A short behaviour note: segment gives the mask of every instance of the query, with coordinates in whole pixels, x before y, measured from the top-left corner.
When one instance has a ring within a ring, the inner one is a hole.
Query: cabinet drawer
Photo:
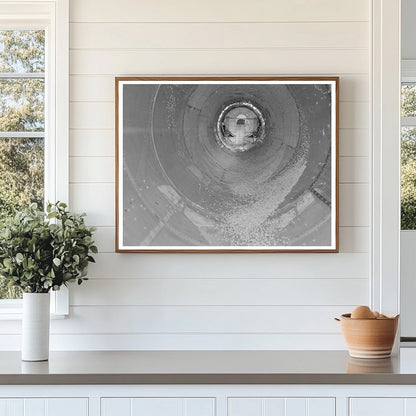
[[[215,416],[215,398],[153,398],[101,398],[101,416]]]
[[[416,415],[416,398],[350,398],[350,410],[349,415],[352,416],[412,416]]]
[[[0,400],[0,416],[82,416],[88,416],[88,398],[9,398],[11,399],[5,398]]]
[[[335,398],[228,398],[228,416],[335,416]]]

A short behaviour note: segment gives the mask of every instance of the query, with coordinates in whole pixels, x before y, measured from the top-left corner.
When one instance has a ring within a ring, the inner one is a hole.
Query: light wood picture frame
[[[116,252],[338,252],[338,117],[339,110],[338,77],[116,77]]]

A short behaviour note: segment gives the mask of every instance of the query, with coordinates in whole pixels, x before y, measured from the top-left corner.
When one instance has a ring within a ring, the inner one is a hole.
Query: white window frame
[[[69,109],[69,0],[0,0],[0,30],[14,29],[19,30],[45,30],[46,34],[45,55],[45,201],[58,201],[67,202],[69,198],[69,177],[68,173],[69,157],[68,153]],[[69,312],[69,294],[66,288],[62,287],[60,291],[52,291],[51,311],[54,316],[66,316]],[[18,318],[21,316],[22,300],[0,300],[0,319]]]
[[[401,44],[401,0],[372,0],[372,108],[371,112],[372,126],[372,202],[371,206],[372,222],[371,255],[371,277],[370,304],[373,310],[378,310],[387,313],[399,313],[400,308],[400,126]]]

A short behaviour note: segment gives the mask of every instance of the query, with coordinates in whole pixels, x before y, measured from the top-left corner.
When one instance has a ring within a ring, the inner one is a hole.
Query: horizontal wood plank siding
[[[370,14],[370,3],[362,0],[293,0],[289,1],[283,0],[263,0],[260,8],[254,3],[248,1],[230,0],[225,2],[221,0],[213,0],[203,5],[201,3],[184,0],[173,2],[166,0],[151,2],[144,0],[121,0],[111,3],[100,0],[70,0],[70,22],[146,22],[151,24],[157,22],[164,22],[169,23],[176,22],[275,22],[346,21],[368,21]]]
[[[370,190],[371,147],[370,0],[265,0],[261,5],[246,1],[213,1],[205,3],[186,1],[70,0],[70,207],[77,212],[88,212],[87,223],[97,226],[96,239],[100,251],[89,271],[90,280],[70,292],[70,319],[52,321],[51,348],[59,350],[84,349],[345,349],[339,326],[332,318],[369,302],[370,272]],[[340,254],[116,254],[114,250],[115,226],[114,77],[124,75],[319,75],[340,77],[340,133],[339,137],[340,201]],[[20,348],[20,323],[6,320],[0,328],[0,350]]]

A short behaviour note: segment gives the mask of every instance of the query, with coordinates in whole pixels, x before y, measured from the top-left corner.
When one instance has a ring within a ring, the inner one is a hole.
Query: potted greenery
[[[84,220],[85,214],[78,215],[68,212],[66,204],[58,202],[54,204],[47,204],[46,213],[39,210],[35,203],[20,211],[0,225],[0,274],[10,286],[18,286],[23,292],[22,359],[26,361],[40,361],[48,359],[49,347],[49,328],[50,290],[59,290],[62,285],[67,286],[69,282],[76,281],[80,285],[86,278],[88,264],[95,261],[91,254],[97,252],[92,236],[95,229],[85,225]]]

